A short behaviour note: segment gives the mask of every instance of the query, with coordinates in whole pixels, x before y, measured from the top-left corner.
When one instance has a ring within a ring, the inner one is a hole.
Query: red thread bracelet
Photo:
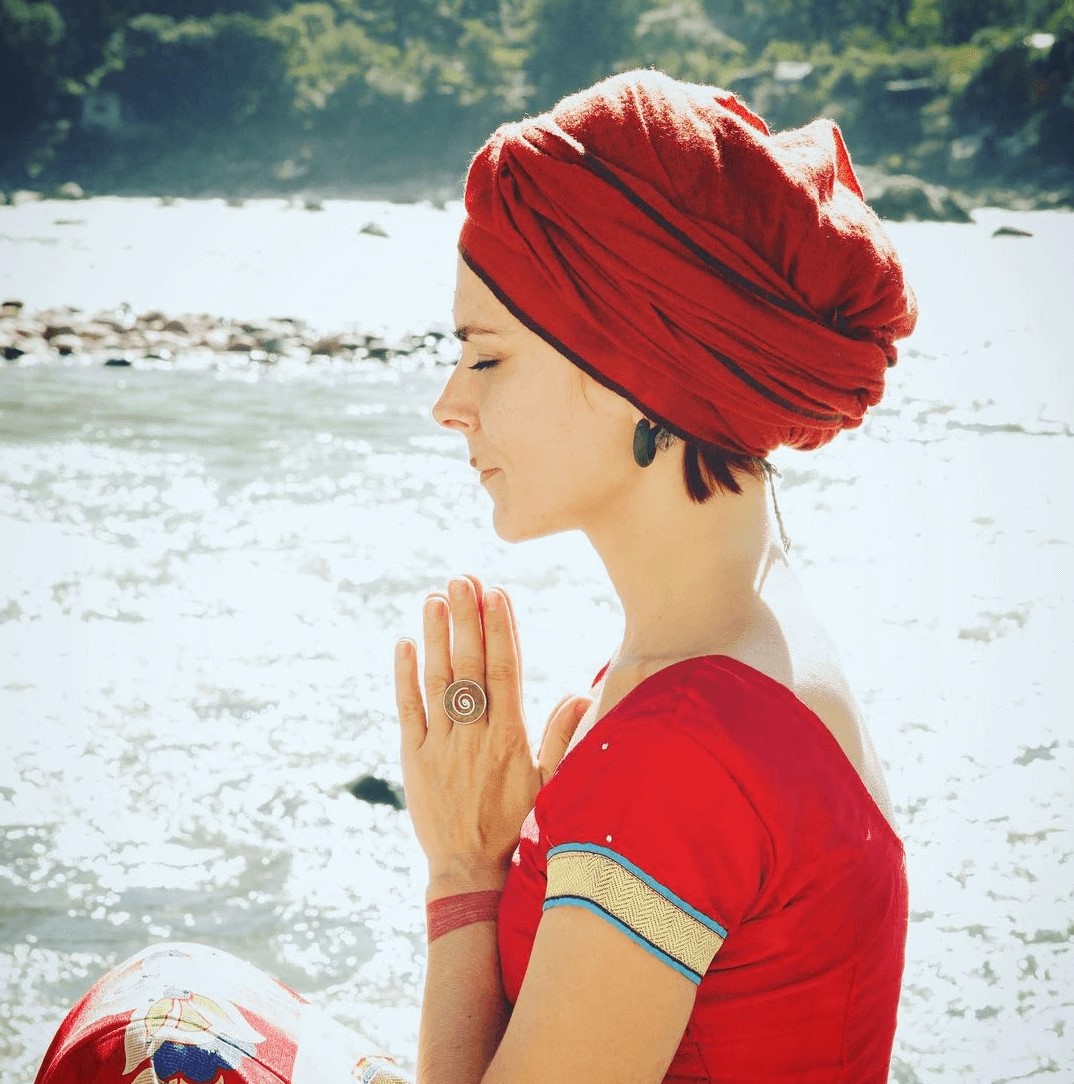
[[[482,890],[444,897],[429,902],[426,907],[428,938],[429,943],[456,929],[479,922],[496,921],[501,890]]]

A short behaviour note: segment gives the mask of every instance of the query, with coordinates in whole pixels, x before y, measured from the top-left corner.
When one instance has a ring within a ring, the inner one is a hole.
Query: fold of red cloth
[[[517,317],[578,365],[674,433],[720,448],[764,457],[781,444],[809,450],[821,446],[843,429],[856,427],[882,396],[886,368],[896,361],[895,340],[912,332],[917,304],[879,219],[866,204],[840,132],[833,122],[819,119],[802,128],[771,135],[763,120],[726,90],[680,82],[653,70],[618,75],[562,100],[551,112],[500,127],[477,153],[468,172],[460,252],[468,264]]]

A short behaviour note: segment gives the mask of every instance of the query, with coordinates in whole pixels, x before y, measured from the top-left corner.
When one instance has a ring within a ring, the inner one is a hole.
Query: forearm
[[[439,937],[430,944],[419,1036],[418,1061],[418,1084],[478,1084],[488,1067],[506,1028],[508,1008],[502,988],[494,921],[482,921],[463,926]],[[431,900],[447,893],[431,885],[428,896]],[[483,883],[480,888],[501,887]],[[472,885],[458,891],[473,891]]]
[[[483,592],[479,582],[470,578],[451,583],[447,596],[430,594],[422,611],[426,653],[424,671],[420,676],[415,644],[405,638],[396,645],[396,696],[401,726],[401,754],[408,809],[429,864],[428,902],[456,897],[455,902],[433,911],[437,935],[430,943],[418,1049],[418,1084],[480,1084],[503,1038],[509,1014],[502,987],[493,915],[483,910],[502,889],[522,825],[540,789],[564,753],[583,713],[578,698],[565,698],[551,714],[536,764],[531,753],[522,710],[517,635],[509,599],[500,591]],[[457,679],[481,683],[483,677],[488,705],[481,720],[462,722],[448,711],[447,693]],[[460,898],[472,894],[485,895],[484,902]],[[457,919],[479,919],[459,926]]]

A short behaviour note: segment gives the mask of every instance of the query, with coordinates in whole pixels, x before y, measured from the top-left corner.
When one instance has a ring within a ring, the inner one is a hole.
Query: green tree
[[[531,27],[528,56],[525,68],[528,81],[533,89],[533,106],[542,110],[560,97],[614,71],[634,50],[634,36],[639,15],[649,6],[641,0],[530,0],[528,11]]]
[[[47,117],[54,113],[61,90],[62,69],[58,59],[66,28],[62,15],[52,3],[21,0],[0,0],[0,161],[24,149]]]
[[[131,20],[123,34],[123,66],[104,80],[101,86],[116,91],[141,121],[166,126],[204,128],[242,123],[275,115],[289,103],[290,97],[282,44],[269,33],[268,24],[242,13],[214,15],[207,19],[190,18],[178,21],[163,15],[142,14]]]

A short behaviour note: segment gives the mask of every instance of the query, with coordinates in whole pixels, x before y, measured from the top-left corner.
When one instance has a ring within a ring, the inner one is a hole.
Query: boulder
[[[389,235],[383,226],[373,220],[365,224],[359,231],[361,234],[378,237],[387,238]]]
[[[207,331],[200,339],[199,345],[215,352],[227,350],[230,335],[226,328],[218,327],[214,327]]]
[[[132,313],[128,310],[121,309],[114,312],[100,314],[94,319],[97,324],[107,327],[117,334],[121,334],[130,331],[135,321]]]
[[[11,205],[17,207],[22,205],[41,201],[43,197],[42,193],[30,190],[18,190],[11,193],[10,198]]]
[[[114,335],[114,328],[107,324],[97,321],[90,321],[80,326],[78,332],[79,336],[84,340],[89,340],[98,342],[111,337]]]
[[[309,346],[311,354],[316,355],[318,354],[330,356],[339,352],[342,348],[342,342],[339,335],[329,335],[319,338]]]
[[[946,187],[925,182],[918,178],[906,175],[878,176],[867,189],[866,194],[869,204],[880,217],[894,221],[973,222],[968,210]]]
[[[55,191],[54,198],[65,200],[82,200],[86,198],[84,190],[76,182],[70,181],[59,186]]]
[[[12,344],[4,345],[0,351],[5,361],[14,361],[25,355],[25,351]]]
[[[357,798],[370,804],[382,804],[394,809],[400,810],[405,808],[405,797],[401,787],[381,778],[371,774],[364,774],[347,785],[348,791]]]
[[[999,227],[994,230],[991,236],[994,238],[1001,237],[1030,237],[1034,236],[1031,231],[1016,227],[1005,225]]]
[[[254,339],[247,335],[239,334],[231,334],[227,342],[226,348],[228,352],[237,352],[248,353],[258,348]]]
[[[42,337],[51,343],[53,339],[63,336],[77,336],[78,332],[74,326],[67,324],[47,324],[42,332]]]
[[[62,356],[68,356],[74,354],[79,354],[83,352],[83,346],[81,338],[76,334],[62,334],[50,338],[50,346]]]

